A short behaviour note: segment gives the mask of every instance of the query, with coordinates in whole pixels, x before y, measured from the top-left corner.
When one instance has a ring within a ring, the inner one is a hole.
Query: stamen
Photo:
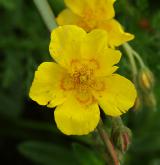
[[[83,93],[78,93],[76,94],[76,98],[78,102],[84,105],[89,105],[94,103],[98,101],[93,97],[89,91],[84,92],[86,93],[81,92]]]
[[[61,81],[60,86],[62,90],[66,91],[69,90],[73,90],[74,88],[74,84],[71,77],[68,75],[64,77],[61,79]]]
[[[101,81],[97,80],[99,81],[94,81],[93,85],[92,83],[92,88],[96,91],[104,91],[105,89],[105,82]]]
[[[71,61],[71,67],[72,69],[70,74],[66,76],[65,74],[64,78],[61,81],[61,88],[64,90],[75,90],[76,94],[75,96],[79,103],[84,104],[86,105],[91,104],[97,101],[92,95],[90,90],[93,89],[97,91],[101,91],[104,90],[105,86],[104,82],[102,81],[97,81],[95,76],[94,78],[94,72],[100,67],[99,64],[96,59],[84,60],[80,61],[76,59]]]
[[[89,61],[93,68],[95,69],[99,69],[100,67],[100,66],[97,60],[96,59],[92,59]]]

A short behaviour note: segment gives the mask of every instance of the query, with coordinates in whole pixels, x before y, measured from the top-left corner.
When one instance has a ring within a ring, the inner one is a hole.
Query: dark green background
[[[103,165],[104,163],[100,155],[93,146],[93,142],[91,135],[78,137],[79,136],[65,136],[56,128],[53,116],[53,110],[42,107],[29,99],[28,92],[33,78],[34,72],[39,64],[42,62],[51,60],[48,49],[50,34],[39,14],[32,0],[0,0],[0,88],[0,164],[32,165],[36,164],[49,165],[66,165],[70,164],[89,165]],[[146,165],[160,165],[160,107],[159,103],[160,91],[159,83],[160,79],[160,1],[152,0],[117,0],[116,5],[116,17],[124,26],[126,30],[136,35],[136,39],[130,43],[141,55],[145,62],[154,73],[156,80],[155,92],[158,104],[155,112],[145,106],[142,110],[136,113],[130,112],[123,116],[124,122],[133,130],[133,142],[129,150],[125,156],[124,165],[133,165],[137,164]],[[124,54],[120,64],[120,72],[125,76],[130,77],[131,72],[128,60]],[[50,0],[49,2],[56,15],[64,6],[62,0]],[[148,25],[144,27],[142,24],[146,20]]]

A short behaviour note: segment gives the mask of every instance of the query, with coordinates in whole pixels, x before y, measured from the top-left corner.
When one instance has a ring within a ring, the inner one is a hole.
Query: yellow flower
[[[117,50],[106,47],[107,39],[107,33],[103,30],[94,30],[87,34],[82,28],[72,25],[66,25],[53,30],[51,36],[51,40],[49,48],[51,55],[56,62],[45,62],[41,64],[35,74],[35,77],[30,90],[30,97],[41,105],[46,105],[52,108],[57,106],[54,112],[54,115],[57,126],[64,134],[71,135],[80,135],[87,134],[95,129],[100,119],[100,112],[99,105],[107,115],[114,116],[118,116],[124,113],[133,106],[136,96],[136,91],[133,84],[125,78],[117,74],[112,74],[117,70],[118,66],[113,66],[118,63],[121,57],[121,53]]]
[[[92,30],[97,28],[106,30],[108,33],[108,40],[110,47],[120,46],[122,44],[133,39],[134,35],[124,32],[124,31],[122,27],[119,23],[119,22],[114,19],[115,14],[113,6],[115,1],[116,0],[65,0],[65,1],[67,8],[62,11],[57,18],[57,23],[60,25],[70,25],[68,24],[76,25],[80,26],[88,32]]]

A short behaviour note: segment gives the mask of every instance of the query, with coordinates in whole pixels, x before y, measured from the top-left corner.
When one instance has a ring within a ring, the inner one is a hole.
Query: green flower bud
[[[144,68],[142,68],[139,74],[139,82],[141,89],[145,92],[151,91],[153,89],[154,83],[155,82],[154,79],[153,73],[146,67]]]
[[[123,153],[125,153],[128,149],[131,142],[131,133],[130,129],[124,126],[122,127],[116,127],[118,128],[114,130],[113,128],[112,133],[112,140],[115,145],[117,148],[119,150]]]

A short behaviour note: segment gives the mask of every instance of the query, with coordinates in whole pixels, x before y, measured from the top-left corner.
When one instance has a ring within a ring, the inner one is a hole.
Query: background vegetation
[[[50,35],[33,2],[25,0],[0,0],[0,16],[1,20],[0,33],[0,153],[1,163],[7,165],[12,163],[18,165],[24,164],[29,165],[41,164],[44,165],[73,165],[77,164],[82,165],[103,165],[104,163],[101,157],[92,144],[94,142],[91,135],[79,137],[75,136],[66,136],[62,134],[57,130],[53,117],[53,110],[38,105],[29,99],[28,92],[33,78],[34,72],[39,64],[44,61],[51,61],[48,49]],[[145,106],[137,112],[130,111],[128,114],[123,116],[124,123],[133,131],[133,141],[131,147],[125,156],[124,165],[131,165],[139,164],[144,165],[160,165],[160,89],[160,27],[160,1],[152,0],[117,0],[116,4],[117,18],[124,26],[126,30],[136,35],[136,39],[130,43],[136,49],[155,75],[156,81],[155,91],[158,103],[155,111]],[[127,57],[124,55],[120,65],[122,69],[120,71],[126,76],[130,77],[131,72]],[[64,8],[63,0],[48,0],[56,15]]]

